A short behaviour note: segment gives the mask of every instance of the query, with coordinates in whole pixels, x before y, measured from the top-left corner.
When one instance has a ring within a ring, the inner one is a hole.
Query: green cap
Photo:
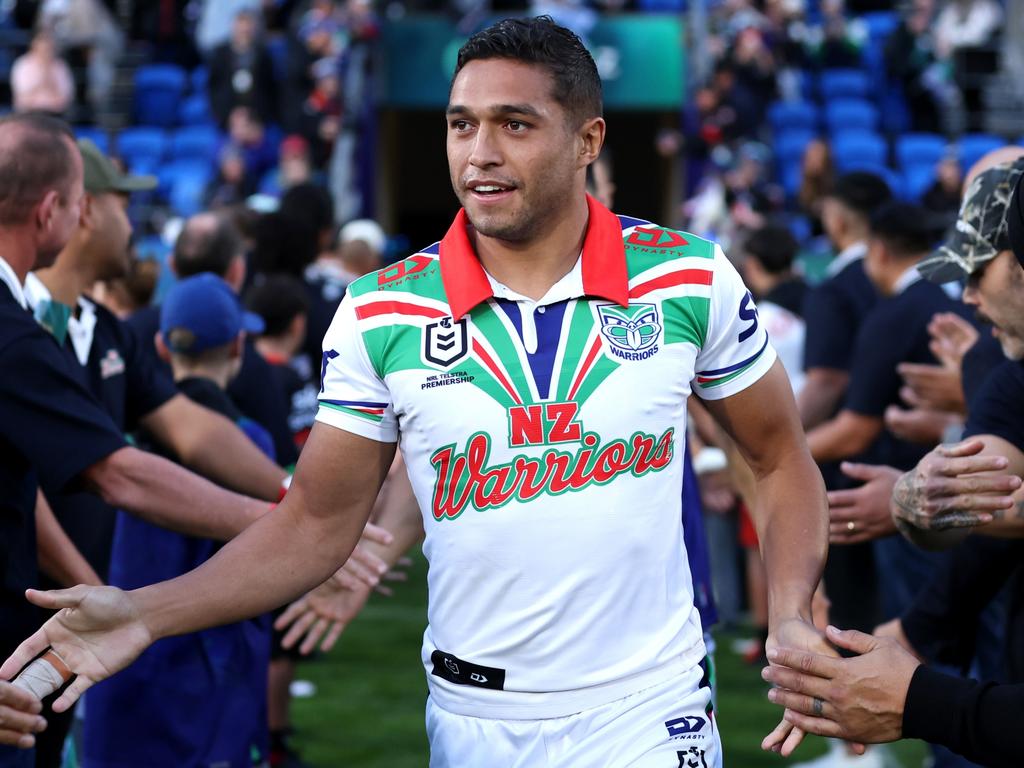
[[[134,176],[121,173],[109,158],[105,156],[93,142],[87,139],[82,139],[77,142],[83,161],[85,191],[91,193],[104,193],[108,192],[129,193],[154,189],[157,185],[157,179],[153,176]]]
[[[1008,231],[1009,202],[1016,183],[1024,170],[1024,160],[1013,163],[997,165],[976,176],[966,190],[955,226],[945,243],[918,264],[918,271],[932,282],[943,283],[965,279],[1003,251],[1011,249]]]

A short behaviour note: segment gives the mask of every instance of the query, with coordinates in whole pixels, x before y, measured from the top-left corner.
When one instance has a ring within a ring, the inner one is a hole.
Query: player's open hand
[[[288,606],[275,622],[275,628],[281,631],[288,629],[282,641],[282,647],[290,648],[300,642],[299,651],[304,655],[311,653],[318,647],[325,652],[333,648],[345,628],[361,611],[373,589],[370,585],[358,580],[353,587],[339,580],[336,574],[328,580]]]
[[[781,621],[773,628],[766,644],[766,651],[770,660],[782,649],[795,650],[811,655],[837,658],[838,654],[833,646],[829,644],[822,632],[810,623],[796,618]],[[802,742],[807,732],[799,723],[793,721],[786,712],[781,723],[761,742],[762,749],[775,752],[784,757],[789,757]],[[860,755],[866,750],[862,744],[851,744],[854,751]],[[769,699],[775,701],[773,694],[769,691]]]
[[[43,592],[28,589],[25,596],[33,603],[44,608],[58,611],[35,633],[20,645],[0,669],[0,678],[11,679],[29,662],[48,647],[53,647],[76,677],[52,706],[55,712],[64,712],[93,684],[109,677],[132,662],[153,642],[152,635],[142,620],[132,595],[114,587],[91,587],[80,585],[69,589]]]
[[[378,586],[382,578],[389,570],[388,564],[364,545],[371,543],[385,545],[390,544],[393,537],[389,531],[371,523],[367,523],[359,542],[346,562],[332,577],[340,587],[355,590],[364,585],[374,588]]]

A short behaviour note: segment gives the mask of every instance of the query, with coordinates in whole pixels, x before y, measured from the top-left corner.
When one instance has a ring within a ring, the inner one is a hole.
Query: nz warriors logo
[[[642,303],[623,307],[613,304],[597,306],[601,324],[601,332],[609,344],[609,349],[612,354],[620,359],[634,361],[647,359],[658,351],[658,342],[662,329],[656,304]]]
[[[465,318],[456,322],[450,317],[446,317],[425,326],[423,354],[425,361],[436,366],[446,368],[463,359],[469,353],[469,342],[468,323]]]

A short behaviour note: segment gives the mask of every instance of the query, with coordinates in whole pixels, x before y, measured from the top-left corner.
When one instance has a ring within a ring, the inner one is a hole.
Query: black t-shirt
[[[857,259],[808,293],[804,303],[803,316],[807,324],[804,359],[805,369],[826,368],[848,371],[858,332],[865,318],[878,301],[878,293],[864,271],[863,259]]]
[[[82,384],[80,375],[56,343],[17,302],[6,285],[0,284],[0,490],[0,606],[0,655],[5,657],[39,625],[35,611],[24,598],[24,589],[38,585],[34,512],[38,482],[48,494],[63,490],[81,472],[125,445],[121,432]]]
[[[316,371],[320,370],[323,340],[331,324],[348,285],[346,281],[324,269],[315,269],[315,264],[306,270],[303,279],[309,303],[307,315],[307,331],[303,349],[311,365]]]
[[[314,382],[311,368],[306,357],[302,356],[291,362],[268,360],[288,398],[289,404],[288,424],[293,436],[296,447],[300,449],[305,443],[315,421],[319,405],[319,381]]]
[[[808,292],[808,287],[802,279],[794,278],[778,285],[762,297],[764,301],[773,303],[785,309],[798,317],[803,317],[804,305]]]
[[[228,395],[242,413],[266,429],[272,435],[277,462],[283,466],[294,464],[298,456],[288,425],[289,400],[270,365],[256,351],[251,341],[247,339],[240,372],[228,387]],[[141,339],[154,339],[160,324],[160,307],[153,306],[141,309],[129,318],[128,322]],[[165,370],[170,373],[169,368],[164,364]]]
[[[1006,360],[992,371],[971,402],[970,411],[964,433],[965,437],[988,434],[999,437],[1024,450],[1024,362]]]
[[[96,322],[86,366],[80,364],[70,339],[65,339],[64,352],[85,386],[100,403],[122,433],[133,432],[138,426],[138,420],[163,405],[178,393],[176,387],[160,363],[151,346],[142,343],[131,328],[102,306],[95,305]],[[47,495],[56,517],[72,541],[101,578],[106,578],[109,568],[110,552],[117,511],[95,494],[82,491],[72,491]]]
[[[930,337],[927,326],[937,312],[954,312],[965,315],[964,306],[952,300],[940,287],[921,278],[899,294],[882,300],[866,318],[858,334],[850,368],[851,376],[844,408],[863,415],[882,418],[887,406],[903,404],[899,395],[903,381],[896,367],[903,362],[937,364],[929,348]],[[906,470],[911,469],[928,451],[930,447],[903,441],[885,430],[878,444],[879,452],[873,456],[877,461]]]

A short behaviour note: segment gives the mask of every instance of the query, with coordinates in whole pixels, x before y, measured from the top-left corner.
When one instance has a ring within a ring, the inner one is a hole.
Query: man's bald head
[[[49,115],[29,112],[12,115],[0,119],[0,226],[12,226],[26,223],[33,210],[52,189],[63,198],[69,196],[77,169],[79,175],[81,162],[74,142],[74,136],[66,123]]]
[[[1024,147],[1018,146],[1005,146],[987,153],[972,165],[964,177],[961,191],[963,195],[974,179],[983,172],[998,165],[1011,164],[1024,155]]]
[[[215,213],[205,212],[194,215],[187,220],[175,244],[174,253],[174,269],[177,275],[182,278],[205,272],[211,272],[223,278],[227,276],[228,271],[235,259],[242,255],[242,242],[233,224],[225,217]]]

